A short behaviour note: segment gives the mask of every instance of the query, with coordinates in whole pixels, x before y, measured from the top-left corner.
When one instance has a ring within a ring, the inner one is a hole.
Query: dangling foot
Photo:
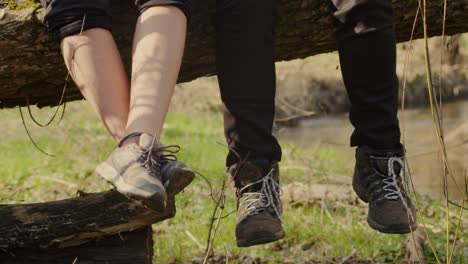
[[[369,204],[367,221],[372,228],[383,233],[400,234],[408,233],[417,228],[415,209],[407,193],[407,191],[403,186],[400,171],[405,175],[404,164],[404,149],[385,151],[375,151],[366,147],[359,147],[356,151],[356,162],[353,180],[353,187],[360,199]]]
[[[235,164],[228,169],[228,174],[233,177],[236,184],[237,192],[238,213],[236,229],[236,238],[238,247],[246,247],[273,242],[282,239],[285,235],[282,225],[281,215],[282,209],[280,197],[279,176],[279,171],[277,162],[271,165],[266,161],[248,161]]]

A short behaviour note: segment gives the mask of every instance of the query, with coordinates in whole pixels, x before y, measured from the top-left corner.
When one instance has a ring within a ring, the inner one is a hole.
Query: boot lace
[[[401,200],[401,201],[407,212],[412,221],[414,221],[414,217],[408,205],[406,197],[408,196],[404,193],[400,187],[400,182],[401,180],[399,176],[395,171],[394,167],[395,163],[399,164],[403,171],[406,186],[406,190],[409,191],[408,173],[407,175],[405,165],[402,157],[392,157],[388,159],[387,168],[388,166],[388,177],[385,176],[384,178],[378,181],[379,185],[381,182],[383,185],[382,189],[385,193],[384,198],[388,200],[395,200],[393,201]],[[375,159],[379,159],[378,157],[372,157]]]
[[[282,195],[282,190],[277,182],[274,180],[272,176],[275,170],[271,169],[267,175],[261,179],[255,182],[249,184],[243,187],[239,192],[243,194],[243,199],[246,205],[245,208],[249,215],[254,215],[260,213],[271,206],[275,214],[282,224],[281,215],[281,202],[279,197]],[[247,192],[243,193],[244,191],[257,184],[261,184],[261,189],[257,192]]]
[[[167,163],[177,161],[176,153],[180,152],[180,146],[176,145],[167,145],[169,146],[159,147],[158,148],[154,147],[147,149],[143,149],[143,152],[139,160],[140,163],[146,170],[154,175],[160,176],[162,167]]]

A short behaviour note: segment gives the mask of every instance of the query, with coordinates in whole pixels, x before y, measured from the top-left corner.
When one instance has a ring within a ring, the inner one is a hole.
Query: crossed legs
[[[75,82],[98,115],[112,136],[118,141],[126,135],[135,132],[144,132],[159,138],[176,82],[182,58],[185,43],[186,23],[185,15],[177,7],[152,7],[143,12],[138,18],[134,38],[132,68],[131,88],[115,43],[110,32],[106,29],[98,28],[89,29],[79,34],[65,37],[61,43],[63,55],[67,66],[70,71]]]
[[[174,157],[175,150],[170,150],[158,141],[167,113],[177,79],[184,50],[188,10],[184,0],[136,0],[139,13],[134,36],[132,55],[132,76],[129,84],[118,50],[110,31],[110,0],[50,0],[44,0],[48,11],[45,19],[49,28],[60,42],[65,62],[75,82],[115,140],[120,142],[107,159],[96,168],[96,172],[115,187],[121,193],[129,198],[137,201],[156,211],[163,212],[166,206],[167,195],[179,192],[194,179],[194,172],[184,164],[177,161]]]

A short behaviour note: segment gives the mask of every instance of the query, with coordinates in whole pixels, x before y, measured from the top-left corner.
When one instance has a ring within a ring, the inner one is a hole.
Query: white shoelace
[[[391,176],[382,180],[384,184],[383,190],[387,193],[383,196],[389,200],[396,200],[400,199],[402,202],[411,220],[414,221],[414,217],[411,211],[408,206],[407,202],[403,195],[397,179],[398,177],[394,170],[394,166],[395,162],[400,165],[404,175],[405,183],[407,187],[407,192],[410,192],[409,187],[407,175],[404,164],[403,158],[397,157],[391,157],[388,161],[388,175]]]
[[[278,183],[274,180],[272,176],[275,170],[271,169],[267,175],[261,179],[255,182],[251,183],[240,189],[241,194],[245,190],[252,186],[257,184],[262,183],[262,186],[259,192],[247,192],[243,194],[246,205],[246,210],[251,214],[256,214],[261,212],[265,208],[272,206],[276,215],[282,224],[281,215],[281,202],[279,197],[282,195],[282,191]]]

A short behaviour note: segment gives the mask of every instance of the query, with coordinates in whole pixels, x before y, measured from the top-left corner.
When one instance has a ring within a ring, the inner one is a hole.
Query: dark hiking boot
[[[404,168],[404,149],[385,151],[375,151],[367,147],[359,147],[356,151],[356,162],[353,180],[353,188],[360,199],[369,204],[367,222],[374,229],[384,233],[401,234],[408,233],[417,228],[415,209],[407,193],[408,188],[404,188],[400,174],[406,175]],[[407,179],[404,180],[407,184]]]
[[[165,208],[168,194],[173,195],[179,192],[189,184],[193,180],[194,174],[187,166],[181,163],[177,162],[174,154],[178,151],[178,146],[172,146],[164,147],[150,135],[143,133],[134,133],[124,138],[109,156],[107,160],[102,163],[97,167],[96,172],[107,181],[113,185],[121,193],[131,199],[141,203],[149,208],[159,212],[163,212]],[[165,185],[168,190],[167,194],[164,186],[162,173],[163,169],[165,173]],[[177,150],[171,150],[171,147],[177,147]]]
[[[228,175],[234,178],[235,183],[237,190],[237,213],[236,238],[238,247],[245,247],[268,243],[282,239],[285,235],[283,230],[281,217],[282,209],[280,198],[279,175],[278,163],[271,165],[268,161],[247,161],[236,164],[228,168]]]

